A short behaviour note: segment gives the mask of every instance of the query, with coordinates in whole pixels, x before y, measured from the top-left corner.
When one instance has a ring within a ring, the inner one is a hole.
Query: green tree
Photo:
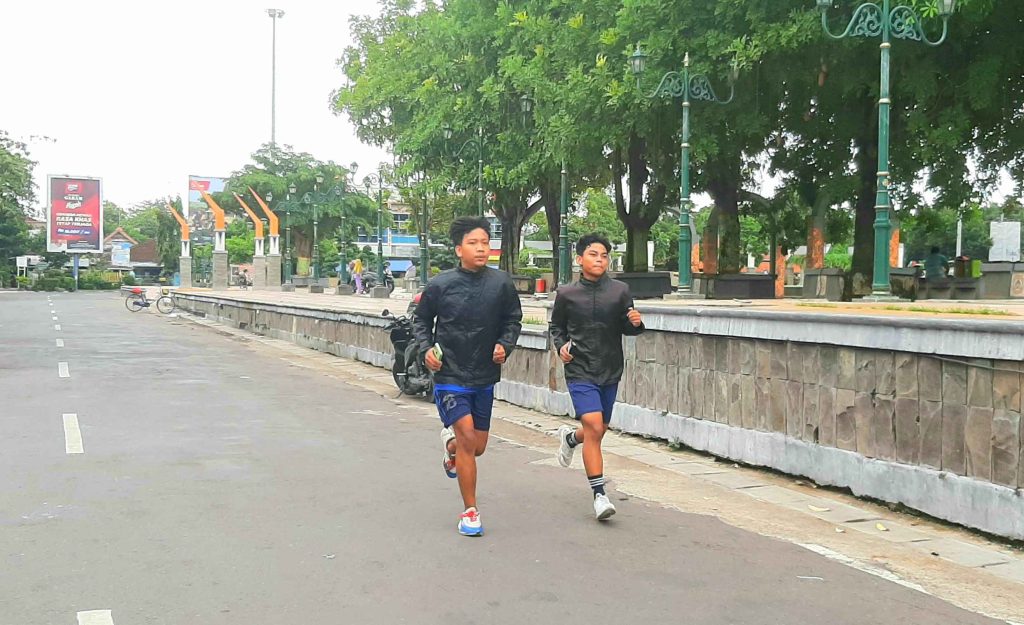
[[[330,161],[319,161],[308,153],[296,152],[287,146],[272,146],[267,144],[252,155],[252,161],[229,178],[225,192],[216,194],[215,198],[223,209],[246,223],[249,219],[233,195],[237,192],[255,212],[259,210],[249,191],[250,188],[264,197],[270,191],[274,199],[271,204],[272,210],[287,196],[289,185],[295,185],[297,192],[292,198],[293,204],[290,212],[292,244],[297,257],[311,258],[313,246],[313,203],[304,201],[307,196],[311,199],[315,188],[326,196],[316,205],[317,221],[317,236],[321,242],[343,236],[350,241],[359,227],[376,229],[376,202],[352,186],[353,166],[344,167]],[[341,215],[345,213],[345,233],[340,235]],[[319,185],[315,184],[318,174],[325,181]],[[284,228],[284,210],[278,210]],[[342,192],[336,195],[332,192],[336,188]]]
[[[4,131],[0,130],[0,281],[8,282],[13,274],[13,264],[12,257],[26,253],[30,244],[25,218],[35,197],[35,192],[32,174],[35,162],[31,160],[25,144],[12,138]]]

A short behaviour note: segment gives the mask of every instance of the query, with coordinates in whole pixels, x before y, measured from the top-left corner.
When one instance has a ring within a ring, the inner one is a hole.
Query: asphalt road
[[[372,624],[675,623],[719,625],[804,624],[855,625],[996,623],[921,593],[833,562],[808,550],[728,526],[711,517],[686,514],[612,494],[620,513],[606,524],[593,521],[585,477],[577,472],[536,464],[538,452],[495,440],[481,461],[481,510],[487,536],[476,540],[457,535],[458,493],[439,468],[439,423],[426,403],[396,403],[194,325],[145,312],[131,314],[114,294],[0,293],[0,625],[106,624]]]

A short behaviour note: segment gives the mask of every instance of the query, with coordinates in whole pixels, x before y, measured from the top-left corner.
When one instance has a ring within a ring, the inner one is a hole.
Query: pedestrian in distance
[[[589,234],[580,238],[576,246],[577,262],[582,269],[579,281],[558,287],[549,327],[552,343],[563,363],[566,381],[579,427],[563,426],[559,429],[558,461],[562,467],[570,467],[576,447],[582,444],[584,465],[593,495],[594,515],[600,521],[607,519],[617,512],[606,494],[601,444],[611,419],[624,364],[622,337],[639,335],[645,330],[640,313],[635,309],[628,285],[607,275],[612,246],[607,238],[599,234]]]
[[[494,386],[500,379],[502,366],[516,346],[521,329],[522,313],[520,301],[510,275],[487,266],[490,253],[489,221],[478,217],[459,217],[452,222],[450,233],[459,262],[457,268],[441,272],[428,283],[415,310],[413,324],[420,355],[434,375],[435,386],[434,397],[443,427],[441,438],[443,450],[442,467],[448,477],[457,479],[464,506],[458,525],[459,533],[468,536],[480,536],[484,532],[477,504],[477,459],[487,447],[494,395]]]

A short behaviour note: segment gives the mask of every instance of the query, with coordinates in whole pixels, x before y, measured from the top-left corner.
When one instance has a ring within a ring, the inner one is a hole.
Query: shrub
[[[137,282],[135,277],[129,274],[125,274],[121,279],[121,285],[128,286],[136,286]]]

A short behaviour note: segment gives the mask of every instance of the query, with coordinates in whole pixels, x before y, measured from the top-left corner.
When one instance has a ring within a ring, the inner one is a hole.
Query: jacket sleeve
[[[635,304],[628,286],[627,286],[624,292],[623,301],[623,310],[621,315],[622,323],[622,334],[625,336],[636,336],[641,334],[646,330],[645,326],[642,321],[640,326],[633,326],[628,317],[629,310],[635,307]]]
[[[435,281],[431,282],[423,292],[413,314],[413,331],[420,358],[434,345],[434,329],[436,313],[438,308],[438,301],[440,297],[440,290]]]
[[[498,344],[503,346],[507,357],[516,348],[522,327],[522,310],[519,297],[511,278],[506,277],[503,286],[505,293],[504,301],[505,301],[503,322]]]
[[[556,352],[560,352],[562,348],[569,340],[567,321],[567,309],[566,298],[559,294],[556,289],[556,296],[552,310],[551,319],[549,323],[549,335]]]

